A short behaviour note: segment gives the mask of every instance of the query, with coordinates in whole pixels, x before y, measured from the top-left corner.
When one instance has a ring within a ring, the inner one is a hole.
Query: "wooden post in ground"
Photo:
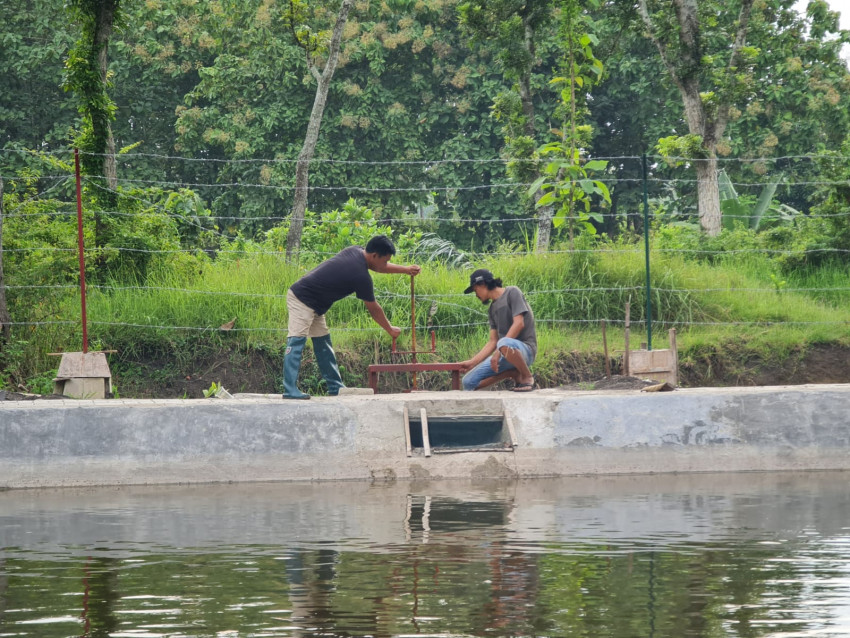
[[[603,319],[601,322],[604,355],[606,378],[611,378],[611,368],[610,363],[607,343],[606,326],[606,321]]]
[[[624,362],[624,366],[623,370],[624,376],[630,376],[629,361],[630,346],[629,342],[630,330],[630,302],[627,302],[625,308],[625,341]]]
[[[676,328],[671,328],[668,333],[669,337],[669,348],[672,360],[671,361],[671,368],[672,376],[674,380],[673,385],[678,387],[678,355],[676,335]]]

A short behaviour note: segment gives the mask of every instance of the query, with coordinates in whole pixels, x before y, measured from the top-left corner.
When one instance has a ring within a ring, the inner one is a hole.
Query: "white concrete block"
[[[105,379],[101,378],[72,378],[64,380],[61,393],[65,396],[78,399],[105,399],[107,391],[107,383]]]
[[[339,390],[339,396],[374,395],[372,388],[366,388],[346,387]]]

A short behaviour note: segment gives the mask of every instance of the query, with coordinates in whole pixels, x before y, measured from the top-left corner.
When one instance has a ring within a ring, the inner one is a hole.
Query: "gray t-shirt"
[[[516,338],[529,346],[535,358],[537,353],[537,341],[535,323],[533,313],[520,289],[515,286],[507,286],[501,296],[490,304],[489,311],[489,320],[490,328],[496,330],[499,339],[504,338],[513,323],[513,319],[516,315],[523,314],[524,326],[521,332]]]

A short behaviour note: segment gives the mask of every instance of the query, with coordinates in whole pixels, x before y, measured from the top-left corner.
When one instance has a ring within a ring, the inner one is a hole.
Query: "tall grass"
[[[241,347],[280,350],[286,338],[286,290],[308,267],[288,265],[281,256],[258,254],[206,263],[195,269],[151,268],[145,282],[118,282],[88,291],[91,347],[117,349],[122,360],[152,355],[188,357],[205,348]],[[655,252],[652,256],[653,347],[665,347],[670,326],[679,329],[679,349],[699,351],[721,343],[740,342],[752,348],[787,350],[807,343],[833,341],[848,344],[850,296],[845,290],[798,292],[792,288],[842,288],[850,278],[847,266],[835,264],[779,280],[770,260],[757,255],[725,257],[710,265],[675,253]],[[646,298],[643,255],[630,248],[592,253],[497,256],[471,265],[487,267],[507,285],[517,285],[524,291],[537,319],[540,344],[539,369],[554,370],[559,359],[571,352],[601,352],[600,320],[609,321],[608,343],[610,352],[624,349],[622,326],[626,303],[631,303],[632,346],[646,339]],[[421,349],[429,344],[425,329],[430,305],[438,304],[432,327],[437,334],[438,360],[464,360],[479,350],[488,337],[486,309],[473,295],[463,295],[470,270],[429,263],[415,280],[417,336]],[[334,305],[327,315],[338,350],[349,352],[351,366],[389,359],[389,339],[370,318],[362,303],[351,296]],[[58,364],[45,353],[80,349],[80,326],[44,326],[27,331],[28,352],[18,363],[24,376],[38,374]],[[410,277],[373,274],[377,297],[392,324],[402,327],[401,348],[410,343]],[[70,292],[58,302],[53,316],[79,322],[79,294]],[[234,330],[222,331],[218,327],[235,318]]]

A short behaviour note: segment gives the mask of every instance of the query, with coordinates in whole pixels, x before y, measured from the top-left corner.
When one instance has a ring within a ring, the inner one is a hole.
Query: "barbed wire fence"
[[[285,257],[281,251],[263,249],[259,243],[247,249],[235,240],[234,232],[222,229],[227,223],[238,228],[242,223],[260,223],[265,230],[288,220],[288,215],[275,213],[265,216],[212,213],[202,220],[169,209],[164,203],[143,194],[153,188],[166,192],[187,189],[198,194],[207,206],[217,193],[267,193],[284,203],[294,190],[292,183],[274,183],[257,174],[255,182],[243,177],[235,181],[194,181],[171,178],[154,179],[148,176],[150,163],[238,167],[291,166],[296,159],[258,159],[228,160],[136,153],[119,156],[118,187],[111,187],[102,176],[83,176],[83,186],[91,192],[106,192],[213,235],[222,244],[205,252],[215,260],[243,259],[254,255],[282,261]],[[435,193],[452,194],[462,192],[516,193],[530,187],[506,179],[487,183],[448,184],[433,180],[428,173],[441,165],[486,163],[500,165],[519,160],[462,158],[403,162],[365,162],[314,159],[316,165],[388,166],[399,170],[416,169],[422,182],[389,187],[318,182],[310,185],[311,193],[332,193],[341,201],[359,195],[377,199],[388,193],[401,193],[415,200]],[[654,169],[646,178],[627,176],[628,171],[615,168],[641,162],[641,156],[605,157],[612,169],[597,177],[611,188],[646,188],[651,191],[656,210],[668,205],[667,223],[692,222],[698,215],[694,198],[690,196],[697,184],[690,158],[649,158]],[[16,198],[3,214],[7,220],[73,219],[77,212],[73,192],[74,174],[56,171],[46,174],[5,175],[6,191]],[[795,293],[811,299],[825,295],[847,300],[850,286],[835,284],[819,286],[781,286],[777,284],[763,287],[669,287],[654,285],[651,292],[642,285],[524,289],[534,308],[534,299],[554,295],[615,293],[622,298],[665,294],[700,295],[715,293],[753,299],[760,295]],[[412,210],[394,217],[379,218],[376,223],[398,230],[427,229],[438,233],[443,225],[477,225],[488,228],[490,237],[499,238],[507,225],[525,224],[532,229],[539,219],[527,213],[490,219],[418,214]],[[277,293],[141,285],[129,286],[97,284],[86,287],[101,299],[117,292],[145,294],[168,292],[188,299],[207,298],[261,303],[270,301],[285,309],[285,289]],[[787,256],[832,255],[847,261],[850,247],[776,248],[669,248],[654,246],[650,251],[654,259],[665,256],[692,258],[725,258],[737,255]],[[831,186],[847,187],[850,183],[810,178],[811,170],[795,171],[795,166],[809,169],[818,156],[790,156],[742,159],[718,158],[719,166],[782,166],[785,190],[809,190]],[[850,313],[845,302],[829,319],[777,319],[752,321],[717,318],[712,320],[682,316],[650,319],[658,327],[683,329],[693,326],[850,326]],[[461,292],[432,294],[422,291],[416,298],[453,308],[455,316],[464,320],[434,326],[440,330],[481,328],[487,325],[486,314]],[[218,319],[207,325],[179,325],[160,322],[110,321],[100,318],[96,301],[90,308],[89,325],[144,330],[199,332],[218,330]],[[615,254],[642,258],[646,248],[638,242],[628,245],[603,244],[578,248],[555,247],[548,254],[573,256]],[[38,284],[16,284],[15,272],[7,272],[6,292],[25,294],[31,299],[47,291],[72,294],[76,286],[63,280]],[[603,320],[612,325],[624,324],[624,316],[581,317],[548,315],[538,317],[536,323],[561,328],[594,326]],[[73,236],[61,245],[43,238],[43,243],[4,249],[6,255],[76,255]],[[203,251],[196,246],[161,249],[139,248],[129,245],[113,247],[109,250],[130,255],[194,255]],[[74,326],[81,322],[77,316],[11,321],[13,327]],[[233,332],[286,335],[284,317],[265,326],[231,328]],[[520,255],[517,250],[461,251],[469,262]],[[734,188],[753,197],[770,182],[770,178],[730,181]],[[619,221],[627,216],[623,212],[597,211],[597,219]],[[377,297],[383,301],[407,296],[391,290],[378,288]],[[122,210],[104,210],[96,214],[130,218],[138,213]],[[52,152],[53,165],[69,159],[69,151]],[[53,206],[32,211],[25,204],[50,201]],[[338,331],[372,331],[372,327],[342,326]],[[309,254],[317,261],[334,253],[312,250]],[[850,157],[830,156],[828,161],[850,164]],[[646,317],[636,317],[631,324],[648,328]],[[336,220],[335,225],[358,224],[358,220]],[[826,216],[850,217],[850,209]],[[87,259],[96,255],[97,248],[86,247]],[[0,150],[0,156],[21,151]],[[627,214],[638,215],[640,210],[633,207]],[[135,169],[144,160],[144,171]]]

